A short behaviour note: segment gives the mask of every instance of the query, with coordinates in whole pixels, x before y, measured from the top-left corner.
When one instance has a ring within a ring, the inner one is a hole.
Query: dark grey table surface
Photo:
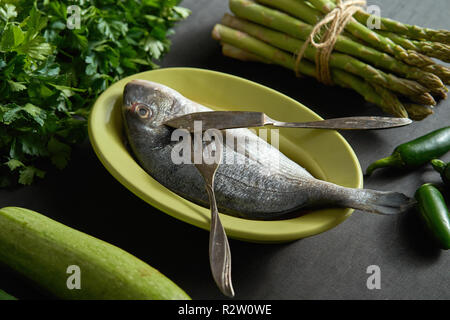
[[[335,228],[322,234],[286,244],[266,245],[230,240],[233,263],[233,276],[237,299],[450,299],[450,253],[434,248],[414,210],[395,217],[378,216],[357,211],[347,220]],[[22,206],[45,214],[63,223],[121,247],[157,268],[183,288],[195,299],[223,299],[213,281],[209,271],[208,252],[208,232],[179,221],[153,208],[136,197],[112,177],[102,166],[88,143],[75,149],[70,167],[61,172],[50,173],[47,179],[30,187],[0,191],[0,206]],[[280,91],[309,107],[325,118],[362,115],[382,115],[377,108],[366,103],[353,91],[324,86],[311,79],[298,79],[291,72],[278,67],[238,62],[222,56],[219,45],[210,38],[211,29],[228,9],[228,0],[184,0],[183,5],[194,11],[188,20],[178,25],[170,53],[159,63],[163,67],[189,66],[220,71],[246,78]],[[440,101],[434,116],[401,129],[372,132],[343,132],[344,136],[354,149],[363,169],[374,160],[391,153],[398,144],[450,123],[450,101]],[[450,29],[450,0],[425,1],[421,0],[379,0],[369,2],[381,6],[382,15],[405,22],[435,28]],[[380,171],[365,181],[365,188],[401,191],[411,196],[423,182],[439,182],[439,177],[428,166],[414,172],[399,174],[391,170]],[[49,298],[46,294],[4,267],[0,267],[0,287],[20,298]],[[369,290],[365,284],[369,275],[366,271],[369,265],[378,265],[381,271],[381,289]]]

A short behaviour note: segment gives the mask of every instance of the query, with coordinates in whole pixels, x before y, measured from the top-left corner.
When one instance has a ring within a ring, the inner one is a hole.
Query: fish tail
[[[342,204],[348,207],[372,213],[384,215],[395,215],[406,211],[412,207],[416,202],[415,200],[403,194],[404,193],[394,192],[376,191],[374,190],[365,189],[361,190],[352,190],[350,196],[345,197]]]

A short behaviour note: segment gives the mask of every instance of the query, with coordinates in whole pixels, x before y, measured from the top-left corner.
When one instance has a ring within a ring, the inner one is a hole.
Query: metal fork
[[[202,163],[198,164],[194,162],[195,166],[198,170],[204,179],[207,193],[209,198],[211,213],[211,219],[209,245],[210,266],[213,277],[217,285],[223,294],[229,297],[234,297],[234,291],[231,278],[231,254],[227,236],[220,220],[214,192],[214,177],[222,158],[221,146],[215,149],[216,155],[216,159],[210,164],[205,163],[202,156]],[[212,155],[211,148],[209,155]]]

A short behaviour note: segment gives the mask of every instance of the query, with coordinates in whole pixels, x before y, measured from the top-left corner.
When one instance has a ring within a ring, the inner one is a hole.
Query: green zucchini
[[[0,300],[17,300],[16,298],[8,294],[2,290],[0,288]]]
[[[105,299],[124,300],[156,299],[160,300],[171,299],[190,299],[188,295],[169,279],[152,267],[125,251],[108,243],[66,226],[31,210],[14,207],[0,208],[0,261],[35,282],[58,298],[65,299],[92,299],[101,300]],[[68,288],[69,279],[72,275],[70,265],[79,267],[79,280],[80,288]]]

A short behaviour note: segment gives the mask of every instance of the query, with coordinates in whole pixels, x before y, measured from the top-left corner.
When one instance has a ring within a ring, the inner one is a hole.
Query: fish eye
[[[142,118],[149,118],[151,115],[151,111],[149,107],[141,104],[139,104],[138,106],[137,104],[135,111],[136,109],[137,114]]]

